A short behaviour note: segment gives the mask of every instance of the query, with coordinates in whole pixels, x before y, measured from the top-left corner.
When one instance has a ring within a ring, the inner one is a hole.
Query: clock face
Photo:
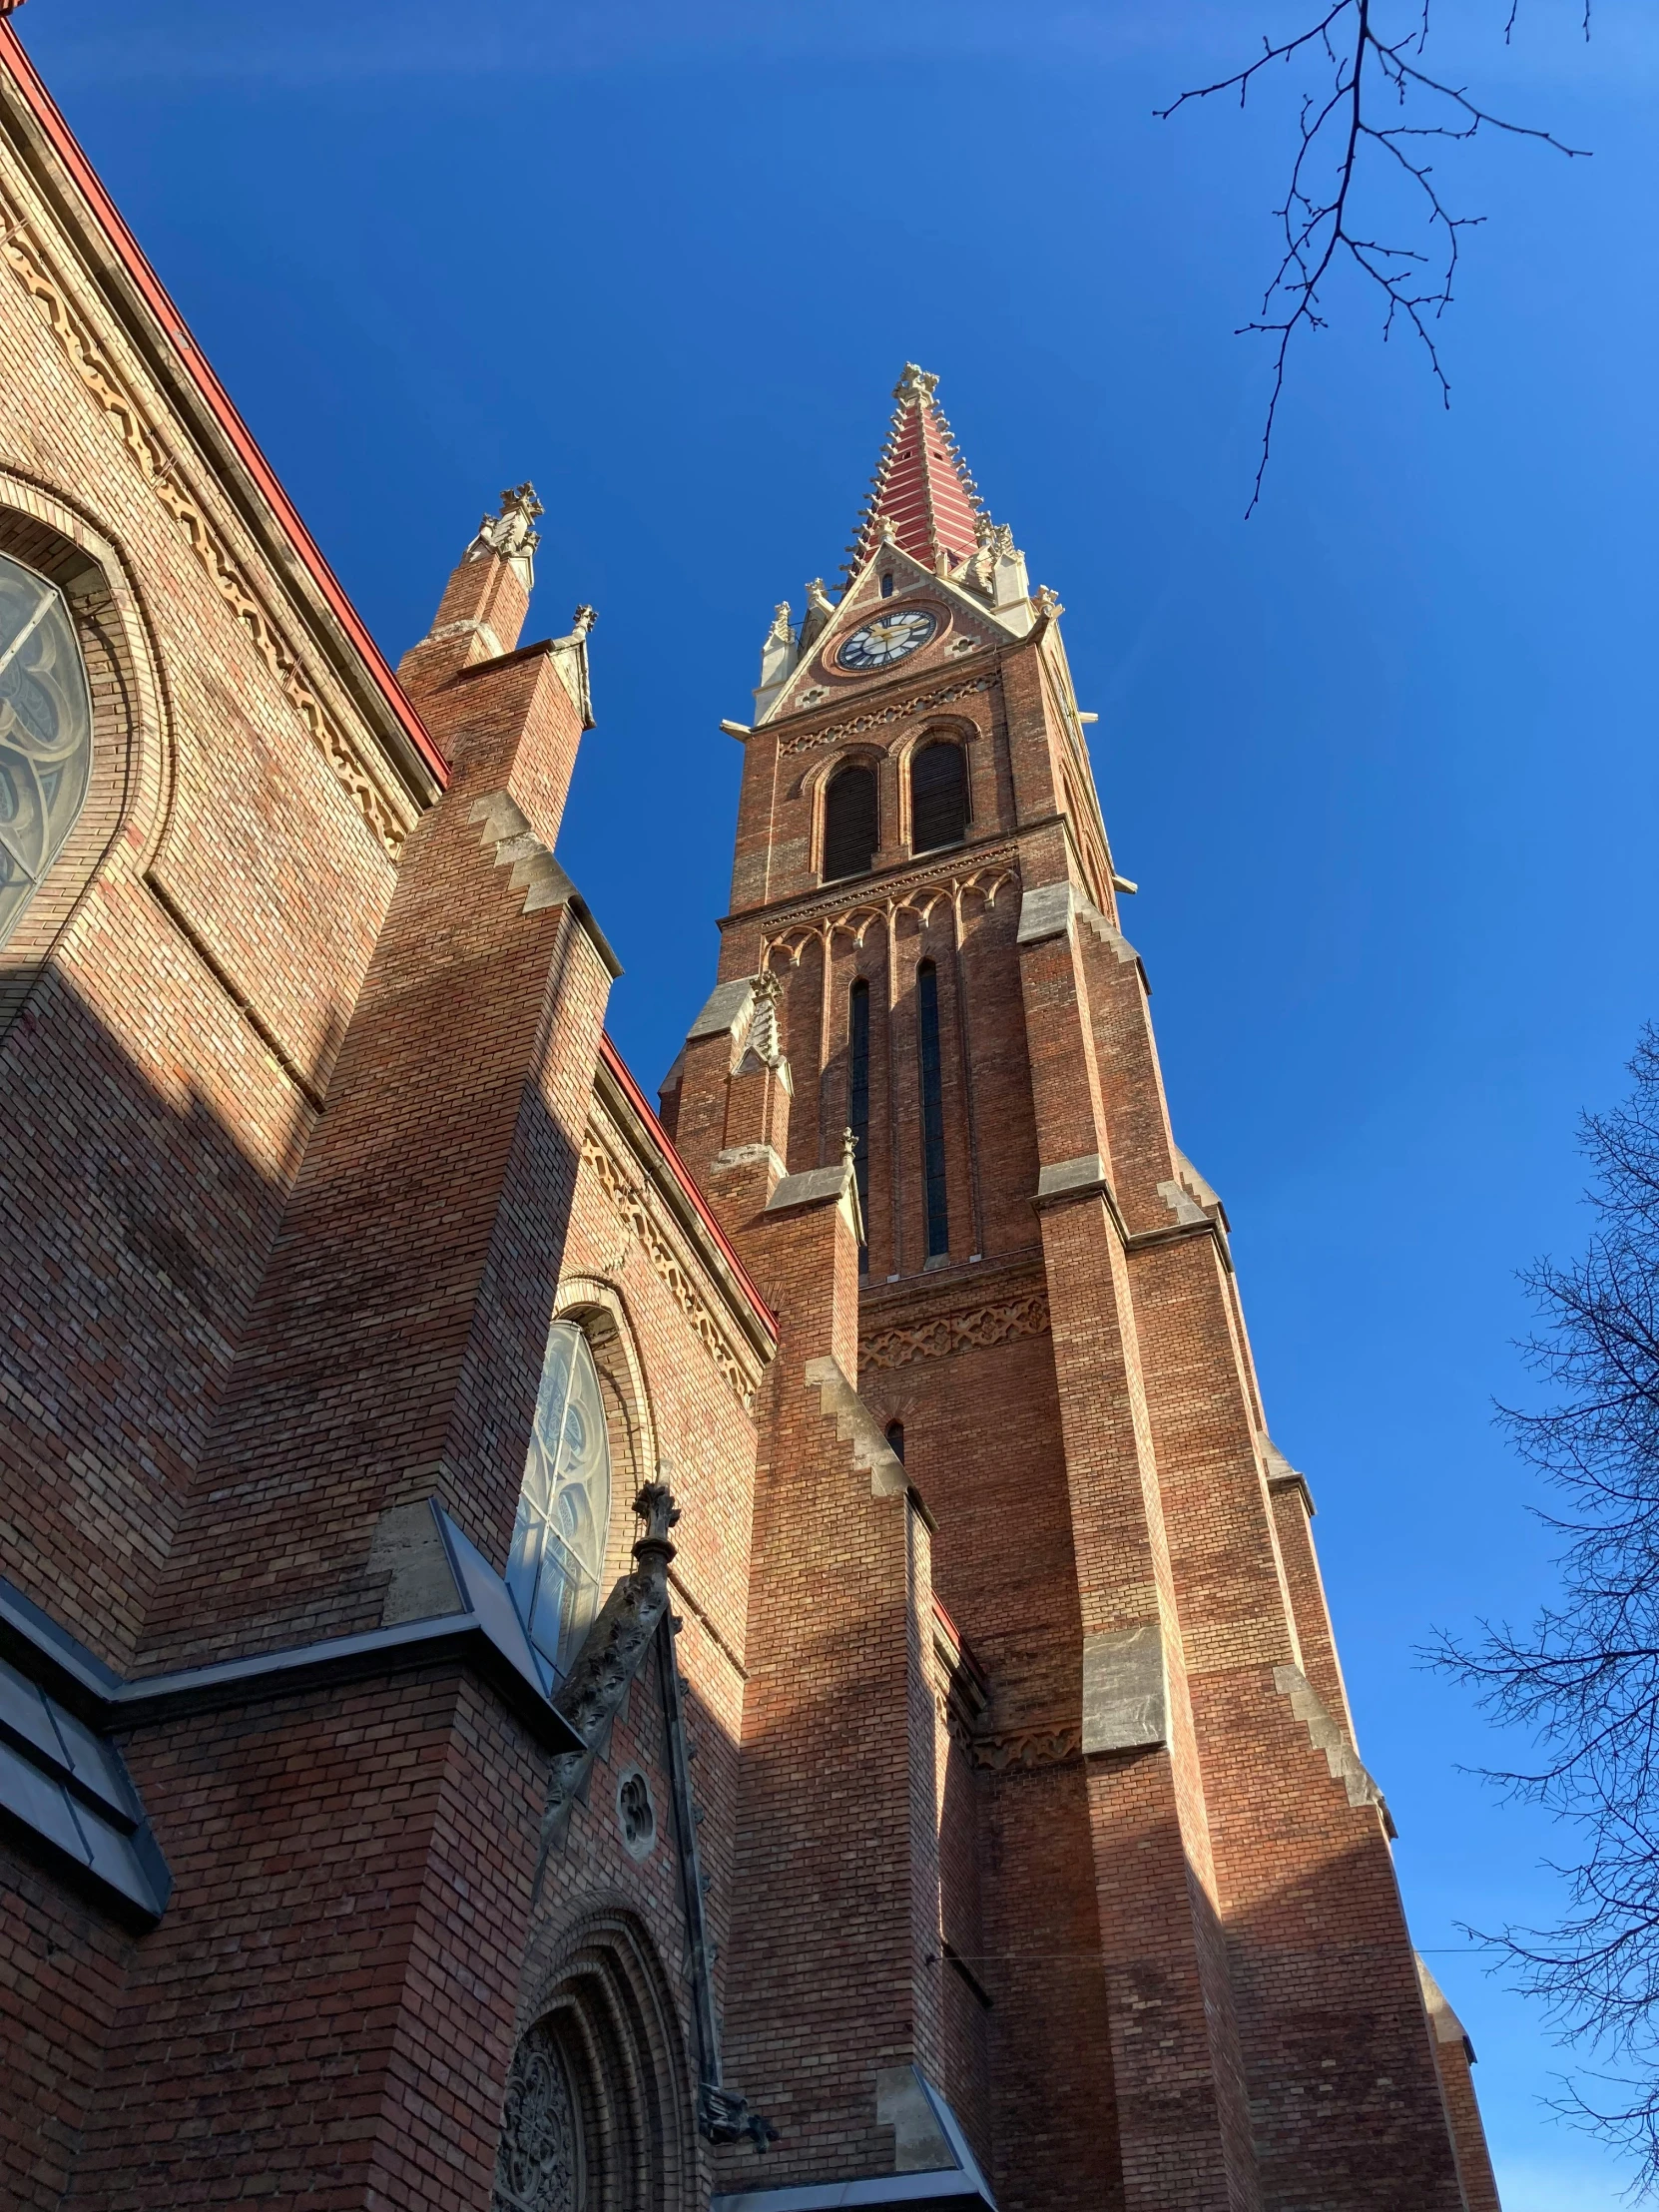
[[[887,668],[917,650],[935,634],[938,624],[935,616],[919,609],[883,614],[863,624],[842,642],[835,655],[836,665],[845,670],[862,671]]]

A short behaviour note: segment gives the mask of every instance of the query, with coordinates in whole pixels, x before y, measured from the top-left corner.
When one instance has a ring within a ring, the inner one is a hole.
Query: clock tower
[[[907,365],[838,595],[811,582],[801,618],[782,605],[765,640],[752,725],[725,724],[746,750],[731,894],[716,986],[664,1088],[664,1121],[780,1321],[781,1349],[763,1386],[726,2031],[734,2069],[781,2134],[761,2171],[745,2149],[717,2186],[746,2208],[993,2200],[1005,2211],[1496,2207],[1460,2027],[1413,1954],[1394,1876],[1387,1805],[1359,1754],[1312,1541],[1310,1485],[1272,1442],[1246,1333],[1222,1200],[1178,1146],[1157,1063],[1146,970],[1122,924],[1127,881],[1114,865],[1052,590],[1031,588],[1023,555],[981,502],[924,371]]]

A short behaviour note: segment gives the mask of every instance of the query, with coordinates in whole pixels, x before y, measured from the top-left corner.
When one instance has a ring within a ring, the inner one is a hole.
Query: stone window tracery
[[[10,937],[68,838],[85,803],[92,767],[92,703],[85,667],[67,606],[56,586],[11,557],[0,553],[0,946]]]
[[[552,2029],[545,2021],[529,2030],[515,2052],[505,2099],[492,2198],[492,2212],[583,2212],[587,2197],[581,2118],[565,2062]]]
[[[573,1323],[558,1322],[550,1332],[506,1577],[533,1646],[552,1683],[568,1670],[598,1609],[610,1519],[612,1486],[609,1441],[598,1373],[585,1333]]]

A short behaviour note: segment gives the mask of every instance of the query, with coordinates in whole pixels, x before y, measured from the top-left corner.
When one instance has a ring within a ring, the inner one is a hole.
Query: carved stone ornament
[[[908,401],[924,402],[931,401],[939,379],[936,373],[924,371],[914,362],[906,362],[892,394],[894,400],[902,403]]]
[[[540,2023],[526,2033],[515,2052],[505,2098],[490,2212],[579,2212],[585,2197],[580,2124],[566,2068],[551,2029]]]
[[[779,1007],[783,993],[782,981],[777,974],[767,969],[751,979],[754,996],[751,1023],[745,1043],[742,1065],[747,1063],[751,1055],[764,1066],[775,1071],[782,1067],[785,1059],[779,1028]]]
[[[676,1552],[667,1532],[680,1518],[670,1490],[659,1481],[643,1485],[633,1506],[646,1528],[634,1547],[636,1571],[617,1580],[568,1673],[551,1700],[582,1740],[583,1750],[559,1754],[552,1762],[548,1798],[543,1821],[543,1852],[564,1847],[575,1803],[585,1791],[593,1765],[669,1604],[667,1569]]]
[[[657,1841],[658,1826],[655,1808],[647,1778],[638,1768],[627,1770],[620,1780],[616,1795],[618,1823],[624,1847],[631,1858],[642,1861],[651,1855]]]
[[[484,515],[466,557],[475,560],[491,554],[510,561],[530,558],[540,541],[533,524],[545,511],[530,482],[526,481],[517,486],[504,489],[500,495],[500,512],[495,516]]]

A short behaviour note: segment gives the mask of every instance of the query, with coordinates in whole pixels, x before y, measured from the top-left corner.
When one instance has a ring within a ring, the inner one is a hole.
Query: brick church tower
[[[12,2212],[1496,2212],[1461,2027],[1409,1950],[1380,1792],[1358,1756],[1309,1534],[1310,1494],[1264,1426],[1218,1198],[1175,1147],[1051,594],[981,509],[923,372],[908,368],[843,592],[780,610],[763,650],[719,975],[654,1115],[603,1026],[619,963],[555,850],[574,762],[594,719],[593,609],[528,638],[540,502],[524,482],[479,523],[395,672],[381,656],[3,20],[0,24],[0,2206]]]
[[[1412,1953],[1390,1859],[1388,1810],[1358,1754],[1310,1530],[1311,1492],[1268,1435],[1219,1197],[1177,1146],[1158,1068],[1144,967],[1121,927],[1120,894],[1051,590],[1030,591],[1023,556],[981,505],[924,371],[908,365],[838,600],[813,581],[800,627],[782,605],[765,645],[744,774],[719,981],[664,1089],[665,1122],[781,1319],[758,1465],[729,2037],[748,2092],[784,2130],[759,2208],[898,2200],[786,2187],[873,2172],[886,2096],[910,2066],[956,2115],[1004,2207],[1492,2208],[1496,2203],[1459,2026]],[[937,2143],[899,2132],[899,2165],[940,2166]]]

